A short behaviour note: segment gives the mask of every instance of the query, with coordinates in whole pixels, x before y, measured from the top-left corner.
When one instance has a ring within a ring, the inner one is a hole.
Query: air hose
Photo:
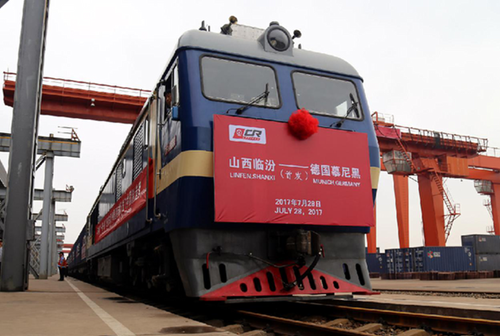
[[[300,282],[304,279],[311,274],[312,271],[316,266],[320,259],[322,255],[322,251],[320,251],[316,256],[312,263],[304,273],[298,277],[295,281],[291,282],[286,282],[282,280],[284,288],[284,290],[290,290],[294,287]]]

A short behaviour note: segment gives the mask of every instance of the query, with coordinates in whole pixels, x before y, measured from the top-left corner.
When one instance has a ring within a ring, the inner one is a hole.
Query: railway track
[[[296,302],[252,305],[226,306],[215,309],[211,306],[198,307],[196,311],[184,312],[178,309],[175,313],[213,325],[226,330],[233,330],[234,325],[239,325],[242,332],[256,329],[265,331],[262,335],[270,334],[275,335],[373,335],[500,335],[500,313],[488,311],[470,311],[458,309],[444,309],[440,307],[418,306],[407,307],[369,302],[370,307],[363,306],[366,302],[351,301],[346,302]],[[214,311],[220,312],[214,315]]]
[[[440,308],[423,306],[415,308],[414,311],[398,311],[396,306],[391,309],[386,305],[379,305],[372,303],[372,307],[361,307],[351,300],[350,305],[332,302],[328,303],[323,302],[319,303],[301,302],[286,305],[288,312],[283,311],[283,314],[270,313],[268,309],[258,311],[253,310],[238,310],[237,314],[253,327],[263,329],[271,330],[276,333],[286,335],[334,335],[397,335],[409,330],[418,329],[422,335],[444,334],[463,335],[500,335],[500,314],[489,312],[489,318],[477,318],[437,314]],[[296,306],[295,310],[299,312],[307,312],[307,316],[316,316],[317,321],[313,323],[303,320],[308,318],[298,313],[290,315],[289,311],[294,309],[290,306]],[[280,307],[275,307],[270,310],[274,312],[280,311]],[[427,313],[417,312],[420,310],[427,310]],[[475,312],[476,315],[481,315],[481,312]],[[458,313],[457,310],[448,313]],[[461,315],[467,315],[463,311]],[[337,326],[343,324],[342,328]],[[412,331],[417,335],[416,330]]]
[[[245,319],[246,323],[255,328],[281,335],[301,335],[305,336],[310,335],[315,335],[319,336],[326,335],[346,335],[371,336],[374,334],[356,330],[349,330],[329,325],[325,325],[285,318],[264,314],[247,311],[237,311],[236,313]]]
[[[355,301],[350,301],[352,305],[348,305],[341,303],[311,303],[301,302],[296,304],[308,307],[303,310],[312,311],[320,311],[324,314],[337,317],[348,317],[353,320],[367,322],[371,323],[376,322],[397,327],[410,328],[418,328],[443,333],[453,333],[462,335],[471,334],[500,335],[500,313],[477,311],[473,312],[457,309],[448,309],[443,316],[443,308],[439,307],[420,306],[412,307],[405,307],[406,311],[400,311],[401,305],[391,305],[374,303],[371,307],[365,307],[363,303],[359,303]],[[489,318],[469,317],[469,316],[486,316]]]
[[[136,293],[131,296],[122,289],[120,294],[127,297],[185,317],[203,322],[217,328],[230,331],[237,330],[239,334],[252,331],[256,335],[370,335],[500,335],[500,312],[437,307],[394,304],[343,299],[343,300],[257,303],[249,304],[218,304],[185,300],[171,300],[159,299],[149,295],[145,297]],[[261,330],[260,334],[256,334],[257,330]]]

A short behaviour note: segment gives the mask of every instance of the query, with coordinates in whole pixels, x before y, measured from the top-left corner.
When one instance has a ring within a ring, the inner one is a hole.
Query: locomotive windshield
[[[348,110],[351,106],[350,94],[352,94],[356,101],[359,101],[355,86],[350,81],[298,72],[294,72],[292,76],[297,103],[298,107],[307,109],[310,113],[319,114],[337,117],[345,117]],[[348,119],[361,119],[361,110],[357,109],[350,113]]]
[[[201,62],[202,74],[202,89],[205,96],[210,99],[230,102],[243,103],[250,103],[267,89],[269,92],[267,99],[263,99],[254,105],[276,108],[280,107],[280,102],[277,88],[275,72],[271,67],[211,57],[203,57]]]

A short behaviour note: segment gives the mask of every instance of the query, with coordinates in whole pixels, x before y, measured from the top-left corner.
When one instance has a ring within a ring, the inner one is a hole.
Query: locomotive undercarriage
[[[129,285],[135,288],[152,289],[177,296],[182,295],[213,301],[262,300],[273,297],[288,297],[292,296],[316,298],[343,293],[355,293],[372,294],[369,275],[365,260],[364,233],[346,233],[316,232],[309,230],[223,230],[181,229],[165,234],[158,234],[133,241],[115,250],[110,254],[94,259],[87,264],[87,273],[91,279],[96,279]]]
[[[247,297],[294,296],[312,296],[354,292],[368,294],[372,293],[365,258],[364,233],[338,233],[324,232],[318,233],[307,230],[218,230],[184,229],[170,232],[173,250],[187,297],[199,297],[204,300],[226,300]]]
[[[127,253],[129,265],[129,278],[131,283],[135,288],[139,287],[156,290],[161,292],[172,293],[176,295],[183,295],[184,292],[172,251],[172,248],[167,234],[161,234],[157,233],[154,237],[150,237],[147,239],[133,241],[127,245]]]
[[[89,259],[86,264],[81,265],[78,269],[76,268],[71,272],[73,276],[94,281],[99,281],[125,285],[140,289],[156,290],[160,292],[173,293],[176,295],[183,295],[184,292],[177,268],[173,256],[171,245],[167,234],[157,232],[155,234],[133,241],[114,249],[110,254],[102,255],[96,258]]]

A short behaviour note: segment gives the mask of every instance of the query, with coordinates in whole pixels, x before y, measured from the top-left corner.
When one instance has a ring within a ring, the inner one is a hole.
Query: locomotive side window
[[[125,155],[122,162],[123,162],[122,179],[122,192],[126,191],[128,187],[132,184],[133,180],[133,143],[130,143],[125,153]]]
[[[179,92],[178,66],[176,65],[172,68],[164,81],[164,85],[160,94],[163,98],[162,99],[162,104],[163,116],[162,123],[164,123],[169,117],[172,111],[172,106],[179,106],[180,97]]]
[[[351,106],[350,94],[352,94],[356,101],[359,102],[359,100],[356,89],[353,83],[349,81],[340,79],[303,73],[301,72],[295,72],[292,74],[297,106],[306,109],[311,113],[338,117],[345,117],[348,110]],[[350,113],[348,118],[358,120],[362,119],[361,108],[359,107]]]
[[[280,101],[277,86],[276,75],[272,67],[205,56],[201,59],[202,83],[202,90],[204,95],[210,99],[229,102],[242,103],[249,103],[264,92],[266,89],[266,84],[269,92],[268,98],[260,101],[255,105],[276,108],[280,107]]]
[[[174,106],[178,106],[180,101],[179,84],[178,66],[176,64],[172,73],[172,105]]]
[[[112,177],[108,180],[106,184],[103,188],[101,196],[99,201],[98,214],[99,214],[98,221],[102,220],[102,219],[108,212],[115,203],[116,202],[115,191],[115,185],[116,181],[115,172],[114,172]]]

